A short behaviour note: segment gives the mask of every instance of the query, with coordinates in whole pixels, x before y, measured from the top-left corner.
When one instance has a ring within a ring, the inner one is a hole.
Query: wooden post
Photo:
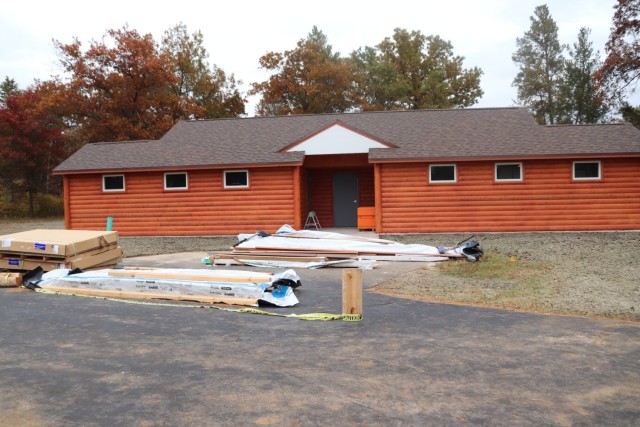
[[[350,315],[362,315],[362,269],[342,269],[342,313]]]

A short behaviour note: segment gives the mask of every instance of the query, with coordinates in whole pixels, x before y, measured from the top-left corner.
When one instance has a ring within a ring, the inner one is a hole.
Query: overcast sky
[[[452,42],[455,54],[465,56],[465,67],[479,66],[484,72],[481,82],[484,95],[475,107],[502,107],[515,105],[516,91],[511,85],[517,70],[511,59],[517,37],[521,37],[528,29],[535,6],[546,3],[539,0],[430,0],[378,1],[323,0],[318,2],[246,0],[241,2],[112,0],[104,2],[62,0],[52,1],[22,0],[0,10],[0,80],[9,75],[24,89],[36,79],[44,80],[61,73],[52,39],[69,44],[75,36],[86,46],[92,40],[100,40],[108,29],[121,28],[125,23],[142,34],[151,33],[158,42],[164,31],[180,22],[185,23],[189,32],[201,30],[210,61],[244,82],[241,87],[245,93],[251,82],[266,80],[268,74],[258,68],[258,58],[266,52],[290,50],[316,26],[325,33],[334,50],[346,56],[359,47],[376,45],[398,28],[421,31],[425,35],[437,35]],[[559,28],[560,43],[572,44],[576,41],[579,29],[584,26],[592,28],[591,41],[604,60],[604,46],[610,33],[615,0],[551,0],[546,2]],[[253,116],[256,99],[251,99],[246,112]]]

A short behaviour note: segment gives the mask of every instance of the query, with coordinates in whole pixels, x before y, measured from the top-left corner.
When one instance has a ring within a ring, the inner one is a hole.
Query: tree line
[[[336,113],[351,111],[363,111],[440,108],[460,108],[474,105],[483,94],[480,84],[481,70],[477,67],[465,68],[463,64],[464,58],[454,54],[452,44],[438,36],[427,36],[418,31],[409,31],[397,28],[392,36],[386,38],[374,47],[359,48],[345,58],[334,52],[325,35],[315,26],[307,37],[299,41],[294,49],[283,52],[269,52],[259,59],[261,68],[273,73],[267,81],[252,84],[249,94],[261,96],[256,113],[261,115]]]
[[[27,193],[32,214],[34,196],[40,193],[60,193],[60,183],[49,178],[51,169],[86,142],[158,139],[178,121],[245,116],[246,95],[260,97],[255,114],[262,115],[305,114],[414,109],[465,108],[476,104],[483,94],[480,67],[465,67],[464,57],[455,54],[452,43],[437,36],[399,28],[375,46],[360,47],[346,56],[334,51],[325,34],[316,26],[290,50],[267,53],[258,59],[259,66],[271,74],[266,81],[252,83],[247,94],[241,93],[237,77],[210,63],[201,31],[191,32],[181,23],[165,31],[159,42],[128,27],[107,31],[101,40],[90,42],[86,48],[78,38],[69,43],[54,42],[63,76],[57,76],[22,89],[8,75],[0,85],[0,178],[4,191],[0,196],[7,200]],[[590,30],[582,27],[572,47],[558,42],[557,27],[546,4],[536,7],[528,31],[518,40],[512,58],[519,70],[512,83],[517,89],[517,103],[529,108],[540,124],[595,123],[609,120],[613,111],[620,111],[626,119],[639,124],[640,110],[626,103],[625,98],[634,91],[639,72],[637,36],[640,0],[618,0],[614,13],[612,33],[605,48],[608,57],[602,62],[589,40]]]
[[[589,39],[591,29],[584,27],[580,29],[575,43],[571,45],[559,43],[558,28],[547,5],[538,5],[530,19],[530,27],[521,38],[516,39],[517,48],[511,58],[518,67],[518,72],[512,83],[517,90],[518,103],[529,108],[540,124],[586,124],[608,122],[616,112],[636,127],[640,128],[640,106],[633,107],[627,100],[635,93],[640,76],[640,0],[618,0],[615,6],[610,36],[605,46],[606,57],[603,62]]]

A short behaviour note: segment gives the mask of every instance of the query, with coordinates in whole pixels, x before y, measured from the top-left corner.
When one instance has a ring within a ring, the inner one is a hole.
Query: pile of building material
[[[228,265],[241,264],[266,267],[292,267],[317,268],[326,266],[372,268],[376,261],[410,261],[433,262],[442,261],[451,258],[464,258],[476,261],[482,254],[476,241],[463,245],[456,245],[450,248],[440,248],[419,244],[404,244],[388,240],[355,236],[338,233],[310,230],[296,230],[285,224],[273,235],[260,231],[251,235],[242,234],[238,236],[240,242],[234,246],[231,251],[215,253],[208,258],[209,263],[217,265]]]
[[[172,269],[138,268],[132,267],[123,269],[105,269],[73,274],[69,269],[60,269],[46,273],[36,280],[29,282],[28,287],[41,289],[62,293],[103,297],[137,299],[156,299],[256,306],[261,304],[286,307],[295,305],[299,302],[293,292],[293,288],[300,286],[300,279],[292,269],[274,274],[231,270],[219,271],[207,269]]]
[[[23,281],[23,277],[22,273],[10,273],[2,272],[0,275],[0,287],[17,287],[21,286]]]
[[[55,230],[39,229],[0,236],[0,270],[23,271],[29,271],[41,267],[45,272],[61,268],[73,269],[78,268],[85,270],[95,268],[115,267],[121,260],[123,253],[122,249],[118,246],[118,233],[110,231],[66,230]]]

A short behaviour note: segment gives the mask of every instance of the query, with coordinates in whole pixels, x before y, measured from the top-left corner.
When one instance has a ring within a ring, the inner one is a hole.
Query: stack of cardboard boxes
[[[118,246],[118,233],[111,231],[63,230],[51,230],[39,229],[0,236],[0,270],[30,271],[39,266],[45,271],[49,271],[60,268],[79,269],[105,268],[114,267],[121,261],[123,250]]]

